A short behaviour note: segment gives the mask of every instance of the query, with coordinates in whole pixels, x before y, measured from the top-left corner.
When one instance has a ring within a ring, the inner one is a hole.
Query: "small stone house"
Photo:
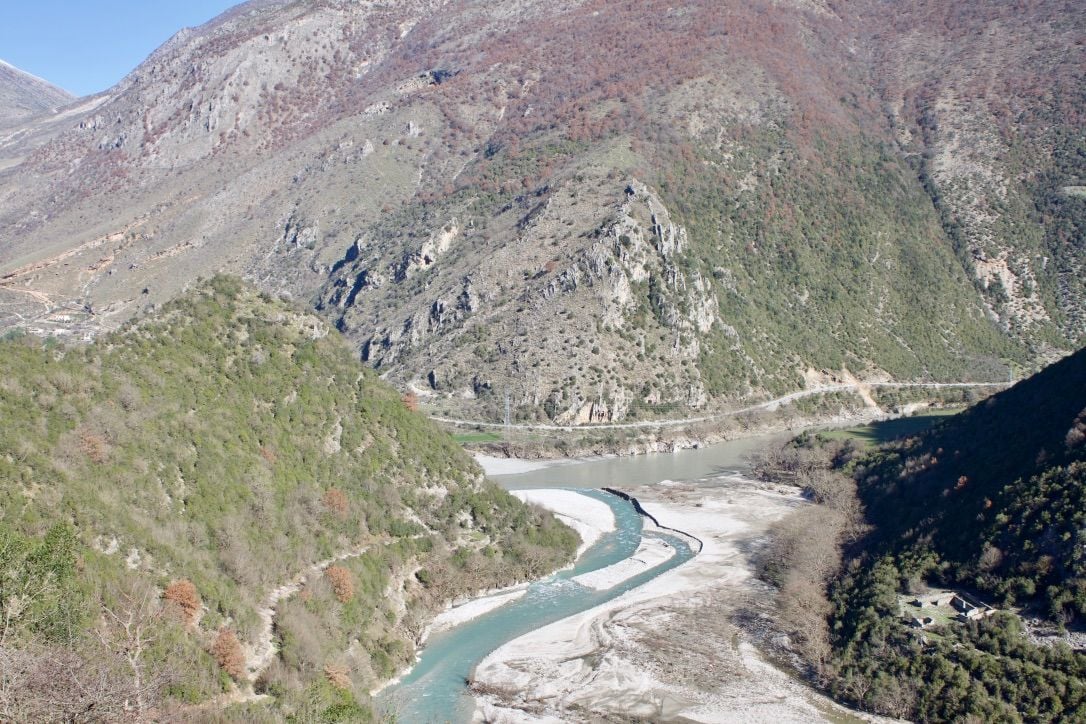
[[[955,595],[950,600],[951,607],[963,614],[975,609],[975,607],[967,602],[959,596]]]

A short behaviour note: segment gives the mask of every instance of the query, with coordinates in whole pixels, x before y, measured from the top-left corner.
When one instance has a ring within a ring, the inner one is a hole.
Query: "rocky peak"
[[[0,126],[8,125],[35,115],[51,112],[76,100],[71,94],[0,59]]]

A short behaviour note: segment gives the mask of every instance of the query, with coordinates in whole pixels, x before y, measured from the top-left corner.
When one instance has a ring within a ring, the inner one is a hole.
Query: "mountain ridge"
[[[109,719],[147,715],[154,706],[168,719],[200,717],[199,706],[225,707],[254,690],[275,696],[247,698],[251,707],[233,720],[280,718],[300,711],[348,706],[351,721],[369,720],[369,693],[411,662],[426,622],[452,598],[545,575],[566,562],[576,548],[576,534],[489,483],[470,456],[357,360],[333,330],[314,316],[246,286],[239,279],[220,276],[197,286],[186,295],[87,346],[64,347],[24,336],[0,341],[6,375],[0,387],[0,501],[0,596],[6,603],[0,650],[6,676],[0,684],[0,716],[14,720],[68,720],[90,705]]]
[[[1041,96],[1038,109],[1072,110],[1044,125],[1009,115],[998,138],[973,145],[970,165],[948,166],[963,138],[988,138],[981,122],[997,95],[966,96],[979,57],[1013,102],[1033,95],[1013,47],[994,41],[1008,32],[1008,14],[992,3],[954,14],[918,0],[898,7],[898,16],[930,31],[930,42],[877,31],[881,3],[691,4],[680,9],[650,0],[619,8],[588,0],[559,8],[527,0],[484,8],[478,3],[404,2],[374,7],[330,2],[244,5],[164,45],[77,125],[29,152],[20,165],[21,188],[0,172],[0,265],[6,275],[0,295],[13,304],[4,324],[94,331],[172,297],[193,277],[226,268],[313,304],[357,345],[359,354],[402,387],[411,385],[445,406],[500,417],[493,391],[510,392],[518,419],[618,421],[647,409],[699,409],[799,388],[808,367],[899,379],[1004,379],[1009,366],[1037,366],[1080,340],[1081,199],[1059,191],[1078,183],[1074,102]],[[1062,88],[1075,88],[1083,17],[1072,4],[1050,0],[1030,6],[1033,55],[1060,71]],[[962,71],[942,76],[928,59],[954,42],[961,45]],[[980,208],[961,191],[969,172],[993,180]]]
[[[31,116],[54,111],[74,101],[76,97],[46,80],[24,71],[12,64],[0,59],[0,126],[10,126]]]

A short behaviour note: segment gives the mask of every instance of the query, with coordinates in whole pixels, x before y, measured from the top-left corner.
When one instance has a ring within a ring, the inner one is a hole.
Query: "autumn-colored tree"
[[[219,632],[212,646],[210,653],[222,669],[235,680],[242,680],[245,675],[245,657],[239,641],[233,631],[223,626]]]
[[[407,409],[413,412],[417,412],[419,408],[419,397],[413,392],[405,393],[402,398],[403,403]]]
[[[186,623],[193,623],[203,603],[194,584],[186,579],[180,579],[172,582],[167,586],[162,596],[167,605],[175,608]]]
[[[340,663],[328,663],[324,669],[324,673],[327,680],[333,687],[346,690],[351,687],[350,669],[345,665]]]
[[[352,577],[350,571],[341,566],[332,566],[325,570],[325,574],[332,586],[334,594],[341,603],[347,603],[352,599],[354,594]]]
[[[349,501],[346,495],[342,490],[335,488],[329,488],[324,494],[322,498],[322,502],[325,508],[339,517],[342,518],[346,516],[349,510]]]
[[[109,445],[105,438],[99,435],[88,432],[83,432],[80,439],[80,449],[91,461],[97,464],[102,464],[107,460],[109,452]]]

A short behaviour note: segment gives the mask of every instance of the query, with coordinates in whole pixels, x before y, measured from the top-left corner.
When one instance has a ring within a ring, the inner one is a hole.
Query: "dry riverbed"
[[[751,552],[762,542],[769,526],[796,506],[805,504],[793,488],[769,488],[738,477],[711,486],[675,485],[628,489],[661,524],[697,536],[705,548],[693,559],[610,602],[532,632],[500,647],[476,667],[477,721],[508,722],[630,721],[793,722],[861,720],[766,661],[737,622],[750,601],[770,594],[752,575]],[[562,502],[580,503],[551,496],[547,506],[569,516],[575,509],[561,510]]]

